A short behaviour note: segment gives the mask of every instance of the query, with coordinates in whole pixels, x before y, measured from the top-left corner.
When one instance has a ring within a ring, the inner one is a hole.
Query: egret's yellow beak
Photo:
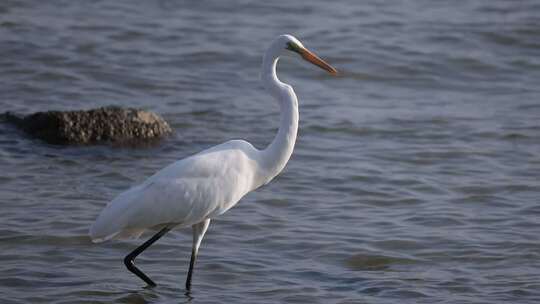
[[[338,71],[333,67],[320,58],[316,55],[307,49],[302,47],[299,47],[297,51],[302,57],[302,58],[327,71],[331,74],[333,75],[337,75]]]

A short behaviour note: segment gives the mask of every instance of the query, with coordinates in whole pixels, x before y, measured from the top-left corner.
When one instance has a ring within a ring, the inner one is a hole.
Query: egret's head
[[[296,38],[291,35],[280,35],[276,40],[277,45],[282,49],[281,54],[286,56],[295,57],[299,56],[303,59],[327,71],[333,75],[337,75],[337,70],[316,55],[310,51]]]

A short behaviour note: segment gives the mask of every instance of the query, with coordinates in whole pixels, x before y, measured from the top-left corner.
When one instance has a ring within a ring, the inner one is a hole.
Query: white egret
[[[200,244],[211,220],[231,208],[246,194],[269,182],[282,171],[292,154],[296,139],[298,126],[298,103],[296,95],[291,86],[280,81],[276,74],[276,65],[281,55],[298,56],[318,66],[332,74],[338,73],[335,69],[304,47],[300,41],[291,35],[281,35],[273,41],[263,58],[261,80],[267,90],[279,103],[281,114],[281,123],[277,134],[269,146],[263,150],[256,149],[248,142],[241,140],[231,140],[176,162],[159,171],[142,183],[120,194],[104,208],[88,232],[95,243],[111,239],[138,237],[148,229],[160,229],[158,233],[125,257],[124,262],[127,268],[151,286],[157,285],[133,264],[137,256],[171,229],[178,227],[192,226],[193,240],[190,264],[186,282],[186,289],[190,290],[192,273]]]

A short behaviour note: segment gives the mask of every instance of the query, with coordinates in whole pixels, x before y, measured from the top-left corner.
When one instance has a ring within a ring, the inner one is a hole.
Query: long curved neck
[[[263,61],[261,79],[265,87],[268,91],[279,103],[281,114],[281,120],[279,130],[277,134],[269,146],[261,152],[261,161],[263,172],[263,183],[267,183],[278,174],[282,171],[292,154],[296,140],[297,135],[299,115],[297,98],[292,87],[279,81],[276,74],[276,66],[280,56],[270,48],[265,55]]]

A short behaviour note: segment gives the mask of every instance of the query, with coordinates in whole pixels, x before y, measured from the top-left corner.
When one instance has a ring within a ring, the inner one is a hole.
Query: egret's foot
[[[157,284],[147,276],[139,269],[135,266],[134,261],[134,257],[131,256],[131,254],[127,256],[126,256],[124,260],[124,263],[128,270],[136,275],[140,278],[147,283],[148,287],[153,287],[157,286]]]
[[[149,287],[154,287],[158,285],[153,281],[140,270],[135,266],[134,261],[136,257],[160,238],[166,233],[172,229],[168,227],[165,227],[156,234],[151,238],[133,251],[124,258],[124,263],[128,270],[136,275],[148,284]]]

